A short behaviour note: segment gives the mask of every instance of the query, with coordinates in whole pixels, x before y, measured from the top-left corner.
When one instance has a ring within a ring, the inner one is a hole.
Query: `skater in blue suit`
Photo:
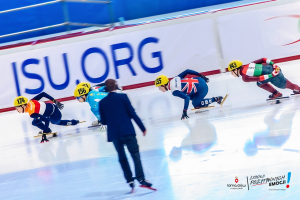
[[[189,105],[189,101],[191,100],[193,105],[196,109],[203,107],[207,107],[210,104],[214,102],[221,104],[223,97],[221,96],[211,98],[207,99],[204,99],[208,92],[208,88],[207,84],[209,81],[209,79],[203,75],[195,71],[188,69],[176,76],[170,81],[165,75],[161,75],[156,78],[155,83],[156,87],[163,92],[171,90],[172,94],[177,97],[184,99],[184,104],[183,113],[181,119],[189,118],[187,114],[187,110]],[[188,75],[194,75],[199,77],[189,78],[184,78]]]
[[[99,103],[102,99],[106,97],[108,93],[104,92],[100,92],[96,90],[91,89],[89,83],[81,83],[75,88],[74,95],[80,103],[88,102],[94,115],[96,116],[97,120],[92,123],[92,127],[93,126],[101,125],[101,118],[99,110]],[[101,126],[101,129],[104,130],[106,129],[106,126]]]

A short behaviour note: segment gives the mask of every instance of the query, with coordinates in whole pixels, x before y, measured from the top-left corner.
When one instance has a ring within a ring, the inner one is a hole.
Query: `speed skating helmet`
[[[82,82],[77,85],[78,86],[83,86],[88,88],[89,90],[91,86],[88,82]]]
[[[75,98],[76,97],[80,97],[84,95],[89,93],[89,88],[85,87],[87,86],[81,86],[79,85],[75,88],[74,93]]]
[[[230,62],[228,66],[228,71],[231,71],[235,69],[239,68],[244,64],[240,61],[238,60],[234,60]]]
[[[169,81],[168,77],[164,75],[161,75],[157,77],[155,81],[155,86],[158,87],[162,85],[166,85]]]
[[[15,98],[14,101],[14,106],[16,107],[24,105],[28,103],[28,99],[26,97],[22,96],[19,96]]]

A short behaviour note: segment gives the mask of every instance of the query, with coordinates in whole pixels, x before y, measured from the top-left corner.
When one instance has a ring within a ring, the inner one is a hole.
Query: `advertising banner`
[[[300,43],[300,11],[299,13],[300,6],[300,2],[270,7],[227,15],[221,16],[217,18],[217,23],[224,62],[226,64],[233,60],[240,60],[246,63],[264,57],[272,59],[277,58],[281,58],[290,56],[299,55]]]
[[[76,85],[80,82],[100,83],[109,78],[118,79],[121,85],[131,85],[150,81],[154,81],[157,76],[163,74],[172,78],[186,69],[192,69],[200,72],[220,69],[220,65],[218,61],[218,53],[215,43],[213,24],[211,19],[197,21],[143,30],[100,38],[38,49],[6,55],[0,56],[1,70],[1,79],[0,108],[4,108],[13,106],[13,99],[20,94],[30,98],[43,91],[47,92],[55,98],[60,98],[72,96]]]

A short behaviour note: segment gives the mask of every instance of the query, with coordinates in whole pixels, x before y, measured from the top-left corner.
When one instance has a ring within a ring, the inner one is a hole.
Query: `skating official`
[[[114,146],[118,153],[119,161],[121,165],[126,180],[130,187],[134,188],[134,180],[125,152],[124,145],[126,145],[133,159],[135,167],[135,175],[140,184],[147,187],[151,187],[152,184],[145,180],[145,178],[140,158],[139,147],[137,142],[135,130],[132,123],[131,119],[133,119],[142,131],[144,136],[146,135],[146,129],[132,106],[128,97],[126,94],[116,93],[117,86],[116,81],[112,79],[108,79],[105,83],[106,91],[110,93],[104,98],[100,102],[100,108],[101,122],[103,125],[107,125],[107,134],[108,142],[113,142]]]

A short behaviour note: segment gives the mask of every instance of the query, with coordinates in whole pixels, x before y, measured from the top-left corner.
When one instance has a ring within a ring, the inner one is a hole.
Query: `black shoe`
[[[144,186],[147,187],[151,187],[152,185],[153,184],[145,180],[140,180],[139,183]]]
[[[217,102],[219,104],[221,104],[223,99],[223,97],[221,96],[217,96],[219,97],[214,97],[216,103]]]
[[[134,181],[128,183],[131,188],[134,188],[135,186]]]

